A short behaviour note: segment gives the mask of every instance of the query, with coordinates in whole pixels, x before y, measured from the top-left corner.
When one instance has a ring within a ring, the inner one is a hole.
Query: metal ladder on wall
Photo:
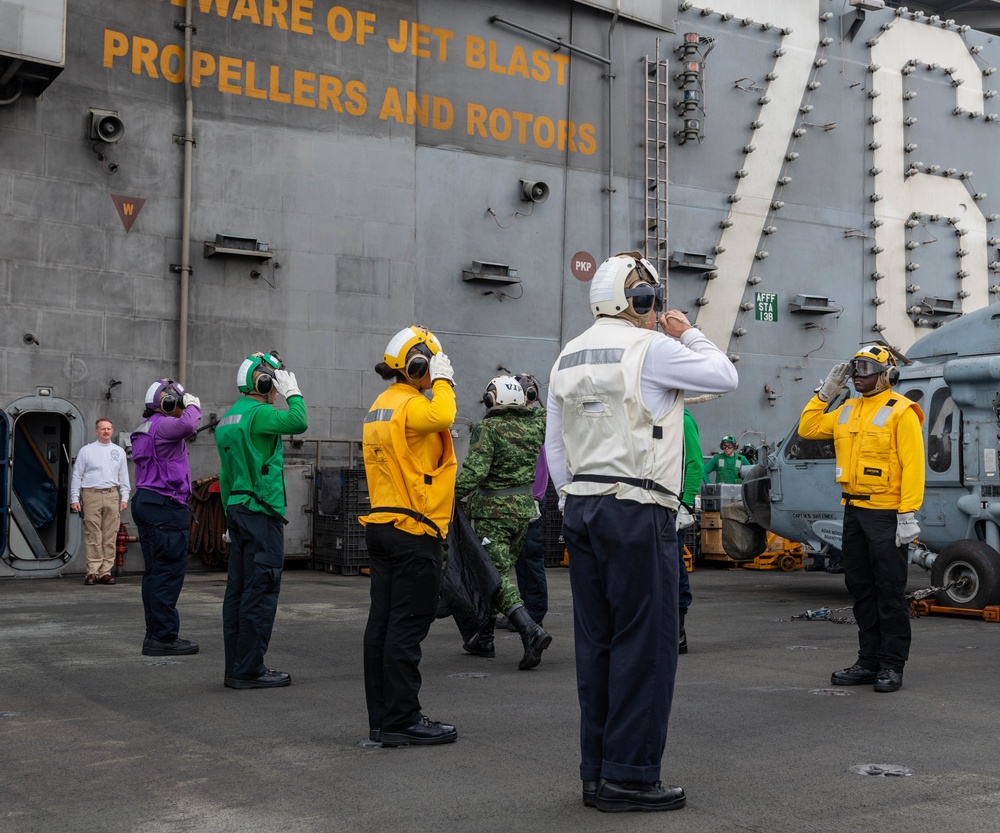
[[[658,270],[662,280],[666,281],[668,266],[668,173],[669,107],[668,95],[669,61],[660,57],[661,38],[657,38],[655,57],[644,56],[646,85],[644,154],[645,158],[645,172],[644,255]]]

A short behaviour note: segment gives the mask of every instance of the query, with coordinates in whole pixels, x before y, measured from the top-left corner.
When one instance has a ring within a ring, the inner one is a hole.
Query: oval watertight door
[[[8,454],[9,432],[9,421],[5,412],[0,408],[0,554],[6,554],[8,526],[9,459]]]
[[[52,397],[39,389],[38,395],[18,399],[5,410],[6,461],[5,516],[7,520],[0,573],[9,571],[15,575],[57,575],[73,558],[81,548],[82,534],[79,517],[69,511],[69,489],[74,455],[83,443],[85,426],[78,410],[68,401]]]

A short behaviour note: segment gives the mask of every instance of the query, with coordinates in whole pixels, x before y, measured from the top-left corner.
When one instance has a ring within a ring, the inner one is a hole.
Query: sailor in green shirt
[[[709,475],[713,472],[717,473],[715,483],[735,484],[742,482],[741,470],[745,465],[748,469],[751,464],[745,456],[736,453],[736,442],[733,436],[725,435],[720,442],[721,453],[714,455],[705,466],[704,471],[705,483],[711,483]]]
[[[307,429],[306,407],[294,374],[288,371],[276,356],[256,353],[248,357],[239,368],[236,382],[242,395],[216,427],[215,438],[220,457],[220,488],[230,538],[229,569],[223,608],[223,625],[225,656],[225,686],[238,689],[274,687],[290,685],[290,674],[269,669],[264,661],[276,613],[284,555],[285,489],[281,435],[301,433]],[[280,411],[273,407],[279,394],[285,397],[289,410]]]

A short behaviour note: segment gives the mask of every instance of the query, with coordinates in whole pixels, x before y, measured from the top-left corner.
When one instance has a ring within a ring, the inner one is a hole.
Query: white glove
[[[845,384],[850,374],[850,363],[839,363],[832,368],[825,380],[817,392],[817,396],[821,401],[826,402],[835,396]]]
[[[454,372],[450,361],[447,355],[442,352],[439,352],[430,359],[430,371],[432,383],[438,379],[444,379],[454,386]]]
[[[676,525],[676,529],[679,530],[685,529],[693,525],[695,520],[694,516],[688,507],[681,503],[677,512]]]
[[[192,405],[196,407],[200,410],[201,408],[201,403],[199,398],[189,393],[185,392],[183,395],[182,400],[183,407],[186,408]]]
[[[227,544],[231,544],[231,538],[228,529],[223,532],[222,537],[223,542]]]
[[[298,387],[296,378],[293,372],[282,369],[275,370],[275,385],[278,391],[286,400],[292,395],[303,396]]]
[[[896,546],[900,546],[908,544],[916,539],[920,532],[919,526],[912,512],[897,514],[897,527],[895,537],[895,542]]]

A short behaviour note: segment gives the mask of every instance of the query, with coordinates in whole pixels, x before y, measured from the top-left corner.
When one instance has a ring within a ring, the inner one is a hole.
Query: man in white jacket
[[[687,801],[683,789],[660,784],[660,766],[667,732],[678,654],[678,560],[676,522],[683,468],[683,401],[685,391],[722,394],[737,388],[738,378],[732,362],[677,310],[663,312],[657,270],[635,251],[608,258],[595,274],[589,295],[596,323],[564,348],[550,374],[546,444],[550,474],[564,506],[564,537],[569,553],[579,700],[581,711],[581,776],[584,804],[607,812],[679,809]]]

